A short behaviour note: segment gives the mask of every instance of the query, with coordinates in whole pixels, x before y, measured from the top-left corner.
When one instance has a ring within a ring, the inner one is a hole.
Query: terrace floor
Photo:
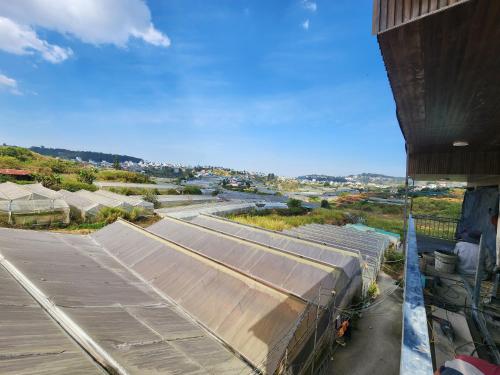
[[[435,238],[417,234],[417,247],[419,253],[431,253],[436,250],[440,250],[446,252],[452,252],[455,246],[456,242],[454,241]]]
[[[395,289],[394,279],[381,271],[377,279],[381,294],[377,299],[382,303],[378,304],[376,299],[374,306],[363,313],[361,317],[353,326],[351,337],[347,342],[345,347],[338,346],[334,349],[333,360],[329,362],[328,370],[324,374],[377,375],[399,375],[402,325],[402,288]]]

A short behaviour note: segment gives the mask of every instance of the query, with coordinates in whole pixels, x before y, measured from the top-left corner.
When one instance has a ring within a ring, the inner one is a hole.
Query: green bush
[[[328,200],[324,199],[321,202],[321,208],[330,208],[330,202],[329,204]]]
[[[80,190],[84,189],[82,190],[94,191],[98,190],[97,186],[93,185],[94,184],[89,184],[78,181],[68,180],[63,180],[60,186],[63,189],[74,192]]]
[[[297,199],[290,198],[287,202],[288,209],[289,208],[301,208],[302,206],[302,201]]]
[[[201,191],[200,187],[193,185],[187,185],[183,187],[183,194],[202,195],[202,191]]]
[[[58,190],[61,188],[61,184],[62,180],[61,176],[53,173],[54,174],[35,174],[34,177],[36,181],[41,183],[44,187],[54,190]]]
[[[98,172],[97,177],[98,180],[111,181],[116,181],[136,183],[155,183],[150,180],[149,176],[139,173],[121,170],[102,170]]]
[[[129,219],[129,213],[125,210],[120,208],[110,207],[103,207],[98,213],[96,219],[97,222],[103,222],[107,224],[110,224],[119,219],[117,218]]]
[[[22,162],[30,161],[30,160],[34,159],[34,153],[29,150],[21,147],[13,146],[0,146],[0,156],[6,156],[14,158]]]
[[[154,191],[150,190],[146,190],[143,195],[143,200],[154,204],[154,208],[158,208],[160,207],[160,203],[158,200],[157,196]]]
[[[78,177],[78,181],[87,184],[88,184],[92,185],[96,178],[96,170],[93,168],[84,168],[79,171]]]
[[[16,158],[11,156],[0,156],[0,168],[15,169],[22,169],[23,167],[23,163]]]

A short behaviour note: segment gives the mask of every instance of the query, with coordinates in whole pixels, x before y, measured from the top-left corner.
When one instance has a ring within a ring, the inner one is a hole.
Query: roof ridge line
[[[311,241],[300,238],[295,237],[286,233],[276,231],[260,227],[250,224],[235,222],[229,219],[215,215],[211,214],[203,213],[198,216],[206,216],[218,220],[230,223],[235,225],[238,224],[250,228],[254,230],[267,232],[276,235],[281,236],[298,241],[307,243]],[[333,251],[352,257],[358,258],[362,255],[358,252],[348,251],[343,249],[337,248],[320,243],[316,242],[311,244],[321,247],[329,251]]]
[[[215,232],[224,236],[234,238],[243,241],[248,242],[257,246],[261,247],[292,256],[292,257],[302,259],[307,261],[311,263],[316,263],[323,266],[340,271],[344,269],[338,265],[333,265],[318,259],[311,258],[307,256],[291,252],[274,246],[268,245],[263,244],[257,241],[241,237],[235,234],[231,234],[214,228],[211,228],[201,224],[189,222],[189,221],[177,218],[171,217],[166,217],[161,220],[168,219],[173,219],[189,225],[197,226],[206,230]]]
[[[120,217],[117,221],[129,226],[147,235],[151,236],[157,240],[180,248],[187,252],[204,259],[209,262],[217,264],[221,268],[237,274],[258,284],[267,289],[272,289],[275,293],[279,293],[297,300],[302,303],[306,304],[310,302],[304,298],[299,296],[280,287],[274,285],[258,277],[249,275],[244,272],[239,270],[234,267],[224,263],[198,251],[176,242],[165,238],[146,229],[121,218]]]

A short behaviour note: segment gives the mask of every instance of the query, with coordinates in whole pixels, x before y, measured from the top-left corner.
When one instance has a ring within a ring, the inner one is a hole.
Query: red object
[[[465,355],[458,355],[456,358],[469,363],[474,366],[481,371],[486,375],[500,375],[500,366],[492,364],[484,360],[477,358]]]
[[[6,175],[23,176],[27,176],[31,175],[31,172],[26,170],[10,169],[0,169],[0,174]]]

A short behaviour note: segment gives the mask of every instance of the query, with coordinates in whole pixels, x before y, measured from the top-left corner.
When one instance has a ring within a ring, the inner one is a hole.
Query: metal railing
[[[400,375],[433,375],[433,369],[427,325],[427,319],[422,288],[415,228],[414,220],[410,214],[408,224],[406,247],[406,257],[404,281],[403,322],[401,354]]]
[[[454,218],[433,216],[431,215],[412,215],[415,222],[415,226],[417,234],[440,239],[451,240],[455,240],[457,227],[459,220]]]

